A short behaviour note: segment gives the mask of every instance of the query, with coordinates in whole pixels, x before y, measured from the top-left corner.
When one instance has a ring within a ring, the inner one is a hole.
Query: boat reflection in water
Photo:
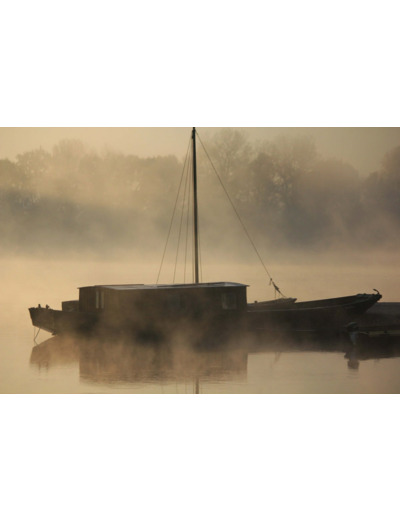
[[[356,324],[349,324],[349,334],[350,342],[345,352],[345,356],[348,360],[348,367],[351,369],[358,369],[361,361],[365,361],[373,359],[379,359],[400,357],[400,329],[375,332],[374,331],[366,332],[360,332]]]
[[[49,370],[60,365],[74,363],[79,364],[79,373],[81,382],[110,384],[127,383],[156,383],[160,384],[177,383],[194,383],[194,391],[198,392],[200,381],[245,381],[247,373],[247,362],[248,350],[243,348],[203,350],[198,350],[182,345],[136,344],[126,341],[109,341],[60,335],[49,339],[40,344],[33,347],[30,360],[31,365]]]
[[[177,343],[173,345],[147,344],[136,344],[126,340],[103,340],[60,335],[49,339],[33,347],[30,360],[32,366],[45,370],[73,364],[79,366],[80,383],[113,386],[123,383],[144,385],[142,390],[145,394],[150,385],[189,384],[195,393],[199,393],[201,383],[228,383],[248,384],[248,359],[252,354],[271,353],[279,357],[283,353],[299,352],[304,353],[320,352],[340,354],[343,358],[343,365],[352,370],[359,368],[360,362],[373,359],[400,357],[400,334],[367,335],[363,333],[357,333],[352,340],[313,341],[280,341],[227,345],[218,348],[215,344],[209,350],[192,348],[185,343]]]

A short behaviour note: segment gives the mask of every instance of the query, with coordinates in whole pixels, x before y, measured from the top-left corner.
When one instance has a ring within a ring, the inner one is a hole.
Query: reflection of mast
[[[199,282],[199,268],[198,233],[198,217],[197,194],[197,175],[196,152],[196,131],[194,127],[192,131],[193,161],[193,190],[194,204],[193,208],[194,226],[194,240],[195,270],[195,283],[198,284]]]
[[[200,379],[201,378],[197,377],[195,379],[195,394],[200,394]]]

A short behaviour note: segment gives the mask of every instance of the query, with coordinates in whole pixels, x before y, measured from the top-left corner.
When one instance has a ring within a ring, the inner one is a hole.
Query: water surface
[[[360,361],[357,367],[350,367],[342,345],[295,345],[280,341],[255,344],[237,344],[221,349],[198,351],[183,342],[166,348],[135,345],[113,339],[96,342],[73,338],[53,338],[42,330],[33,341],[38,331],[32,327],[27,308],[42,303],[59,309],[61,300],[76,299],[78,286],[99,283],[153,282],[150,272],[155,270],[143,266],[135,268],[128,262],[97,262],[89,263],[24,259],[2,260],[4,282],[1,298],[0,361],[0,392],[5,393],[248,393],[256,394],[277,393],[398,393],[400,389],[400,358],[376,355]],[[372,290],[376,286],[384,296],[384,301],[399,300],[400,287],[396,277],[397,268],[391,264],[352,265],[346,270],[337,266],[311,266],[306,264],[294,270],[288,265],[276,265],[280,277],[286,279],[291,292],[302,287],[304,299],[336,296]],[[249,283],[249,299],[265,299],[267,284],[257,276],[252,268],[237,267],[224,270],[224,279]],[[308,277],[309,283],[300,283]]]

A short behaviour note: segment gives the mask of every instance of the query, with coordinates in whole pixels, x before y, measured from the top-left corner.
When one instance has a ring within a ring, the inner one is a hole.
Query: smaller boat
[[[310,331],[320,332],[339,331],[350,322],[356,320],[382,298],[381,294],[377,291],[372,294],[359,294],[343,297],[319,300],[299,302],[293,299],[284,299],[280,305],[278,300],[274,301],[278,303],[268,302],[256,302],[248,306],[250,328],[261,330],[279,329],[298,333]]]

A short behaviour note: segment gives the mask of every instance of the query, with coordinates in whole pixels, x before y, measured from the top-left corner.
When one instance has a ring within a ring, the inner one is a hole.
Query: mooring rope
[[[36,340],[41,330],[40,326],[37,331],[36,333],[35,328],[34,329],[34,336],[33,341],[34,339],[34,344],[37,345],[37,344]]]

